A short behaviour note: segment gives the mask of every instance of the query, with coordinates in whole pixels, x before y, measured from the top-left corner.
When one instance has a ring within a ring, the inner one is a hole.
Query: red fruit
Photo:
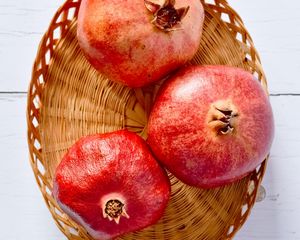
[[[111,239],[123,234],[141,229],[155,223],[162,215],[169,199],[170,189],[170,182],[165,172],[155,160],[149,151],[144,141],[137,135],[126,130],[122,130],[111,133],[94,135],[82,138],[70,148],[62,160],[56,171],[54,182],[54,196],[62,209],[74,220],[83,226],[90,234],[93,238],[102,240]]]
[[[273,138],[274,128],[272,110],[267,96],[257,80],[249,73],[241,69],[223,66],[193,66],[181,70],[166,83],[156,101],[150,115],[148,127],[148,142],[157,158],[178,178],[187,184],[199,187],[208,188],[224,185],[241,178],[254,169],[262,162],[269,152]]]
[[[160,79],[169,73],[185,63],[193,57],[199,46],[204,18],[204,12],[202,4],[199,0],[183,0],[175,2],[175,0],[165,0],[165,3],[161,5],[157,4],[158,0],[133,0],[123,1],[97,0],[83,0],[81,4],[78,19],[78,28],[77,33],[79,44],[90,63],[104,75],[113,80],[131,87],[140,87]]]

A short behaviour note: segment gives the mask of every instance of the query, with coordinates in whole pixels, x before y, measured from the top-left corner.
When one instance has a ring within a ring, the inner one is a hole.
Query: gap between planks
[[[300,96],[300,93],[274,93],[272,94],[271,92],[270,96],[272,97],[285,96]],[[0,94],[3,94],[7,95],[12,94],[10,95],[19,94],[27,94],[27,92],[25,91],[0,91]]]

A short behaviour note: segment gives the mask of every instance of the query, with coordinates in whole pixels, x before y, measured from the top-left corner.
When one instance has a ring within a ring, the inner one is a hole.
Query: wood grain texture
[[[26,91],[28,87],[28,83],[30,79],[32,65],[37,49],[37,47],[43,34],[47,28],[52,18],[58,7],[63,2],[60,0],[53,0],[49,1],[43,0],[1,0],[0,3],[0,79],[0,91]]]
[[[0,220],[1,232],[3,239],[21,239],[42,240],[65,239],[61,232],[57,229],[43,201],[35,181],[29,164],[26,137],[26,125],[25,116],[26,98],[25,94],[0,94],[0,112],[4,113],[5,117],[0,118],[0,151],[1,155],[0,168],[0,208],[1,216]],[[296,120],[300,118],[300,112],[295,110],[300,104],[300,96],[281,96],[270,98],[276,118],[276,134],[267,171],[263,183],[267,193],[265,200],[255,205],[249,219],[234,239],[241,240],[295,240],[300,239],[299,223],[297,219],[300,214],[299,202],[300,198],[299,177],[300,161],[300,139],[299,135],[300,127]]]
[[[0,219],[1,239],[18,240],[42,240],[64,239],[52,220],[49,212],[45,205],[40,192],[35,181],[28,159],[28,149],[26,139],[26,119],[25,115],[26,101],[26,95],[13,94],[15,95],[0,94],[0,110],[1,114],[0,123],[0,152],[1,156],[0,165],[0,209],[1,215]]]

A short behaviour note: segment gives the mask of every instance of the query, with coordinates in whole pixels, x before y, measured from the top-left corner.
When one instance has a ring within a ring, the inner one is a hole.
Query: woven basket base
[[[37,139],[28,138],[32,157],[32,164],[39,184],[51,213],[59,227],[69,239],[91,239],[85,230],[72,221],[60,209],[51,195],[53,174],[63,155],[72,144],[81,137],[89,134],[109,132],[119,129],[126,128],[137,133],[146,138],[147,133],[145,128],[149,111],[158,90],[162,82],[142,89],[131,89],[112,82],[99,74],[87,62],[78,46],[76,36],[76,13],[79,5],[69,1],[63,7],[76,8],[75,17],[67,22],[64,26],[64,36],[57,42],[48,60],[47,70],[38,76],[43,77],[42,86],[39,90],[33,89],[29,98],[29,122],[39,122],[29,126],[29,134],[33,134]],[[230,239],[245,221],[254,202],[258,187],[265,169],[265,162],[260,167],[243,179],[225,187],[208,190],[197,189],[183,184],[170,174],[172,185],[172,194],[170,202],[162,219],[155,225],[144,230],[127,235],[119,239],[134,239],[205,240]],[[257,72],[261,81],[263,74],[254,62],[248,60],[249,50],[246,44],[236,39],[238,31],[234,31],[222,20],[220,11],[221,5],[219,3],[215,5],[204,3],[206,14],[203,37],[197,54],[189,64],[220,64],[241,67],[252,72]],[[33,150],[38,148],[38,153]],[[39,101],[35,102],[37,96]]]

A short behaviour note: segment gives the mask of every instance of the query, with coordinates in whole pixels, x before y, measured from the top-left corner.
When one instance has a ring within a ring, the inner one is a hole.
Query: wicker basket
[[[28,93],[27,119],[28,125],[28,139],[30,155],[30,160],[35,177],[47,205],[56,223],[62,232],[70,239],[91,239],[87,232],[64,214],[52,197],[52,179],[55,169],[66,150],[80,137],[88,134],[112,131],[125,127],[146,137],[145,127],[149,110],[160,84],[145,88],[135,90],[113,83],[99,75],[87,62],[81,53],[76,41],[76,21],[80,0],[68,0],[56,13],[40,44],[33,68],[32,77]],[[208,190],[196,189],[183,184],[174,177],[170,176],[172,184],[172,195],[171,200],[163,217],[157,224],[142,231],[135,232],[119,239],[150,240],[158,239],[179,240],[208,240],[231,239],[246,220],[254,204],[259,186],[264,174],[266,163],[266,159],[258,168],[242,180],[225,187]],[[190,64],[221,64],[241,67],[251,72],[258,78],[267,93],[267,85],[257,52],[254,47],[252,41],[239,16],[228,4],[225,0],[202,0],[206,13],[203,38],[197,54]]]

